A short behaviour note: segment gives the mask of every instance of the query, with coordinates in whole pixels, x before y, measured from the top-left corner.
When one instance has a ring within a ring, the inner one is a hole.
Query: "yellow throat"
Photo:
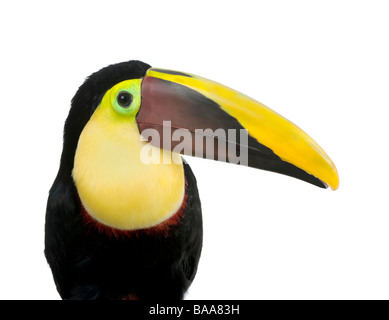
[[[181,157],[177,154],[147,145],[147,148],[158,154],[160,158],[167,157],[171,159],[170,163],[154,163],[146,164],[141,161],[141,153],[147,142],[141,140],[137,125],[135,121],[135,116],[140,106],[140,79],[122,81],[108,91],[80,135],[74,161],[73,178],[80,198],[87,212],[100,223],[116,229],[125,230],[133,230],[153,227],[168,219],[178,211],[182,204],[185,192],[185,182],[184,171]],[[131,107],[126,110],[120,110],[116,102],[117,95],[124,90],[131,92],[134,98]]]

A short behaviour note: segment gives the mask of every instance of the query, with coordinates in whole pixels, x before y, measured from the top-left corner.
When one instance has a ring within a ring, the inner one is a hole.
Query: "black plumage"
[[[163,232],[154,232],[146,230],[124,233],[118,236],[101,231],[83,217],[83,212],[72,176],[75,152],[81,131],[99,104],[106,91],[121,81],[143,77],[150,66],[139,61],[131,61],[109,66],[91,75],[79,89],[73,99],[69,115],[65,123],[63,149],[59,171],[50,191],[47,206],[45,232],[45,254],[52,271],[58,291],[63,299],[124,299],[128,298],[151,299],[181,299],[195,276],[202,245],[202,219],[200,202],[195,178],[188,164],[184,163],[186,183],[186,201],[177,223],[170,226]]]

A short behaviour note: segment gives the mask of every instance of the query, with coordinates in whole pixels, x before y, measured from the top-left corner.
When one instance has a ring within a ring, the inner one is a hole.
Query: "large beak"
[[[222,85],[204,78],[190,74],[174,71],[151,68],[147,72],[142,83],[142,99],[141,106],[136,118],[141,134],[150,141],[149,129],[157,131],[159,135],[158,147],[189,155],[242,164],[291,176],[324,188],[329,186],[334,190],[338,188],[339,178],[335,165],[324,151],[314,140],[298,127],[266,106],[240,93]],[[203,145],[204,136],[206,141],[213,140],[214,144],[210,147]]]

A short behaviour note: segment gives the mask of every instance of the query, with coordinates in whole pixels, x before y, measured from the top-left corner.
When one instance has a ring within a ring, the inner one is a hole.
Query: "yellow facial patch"
[[[159,153],[161,158],[172,157],[171,163],[156,163],[144,164],[140,157],[141,151],[147,142],[141,140],[135,118],[140,106],[141,98],[140,90],[141,78],[122,82],[107,91],[100,104],[84,128],[79,139],[74,161],[73,178],[81,200],[87,212],[99,222],[116,229],[125,230],[134,230],[155,226],[169,218],[180,208],[184,197],[185,189],[185,179],[182,161],[179,155],[161,149],[153,150]]]

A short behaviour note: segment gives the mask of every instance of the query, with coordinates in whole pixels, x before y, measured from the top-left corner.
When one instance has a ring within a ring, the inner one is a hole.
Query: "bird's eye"
[[[117,101],[119,105],[123,108],[128,108],[131,104],[133,100],[133,96],[129,93],[125,91],[121,91],[117,96]]]

